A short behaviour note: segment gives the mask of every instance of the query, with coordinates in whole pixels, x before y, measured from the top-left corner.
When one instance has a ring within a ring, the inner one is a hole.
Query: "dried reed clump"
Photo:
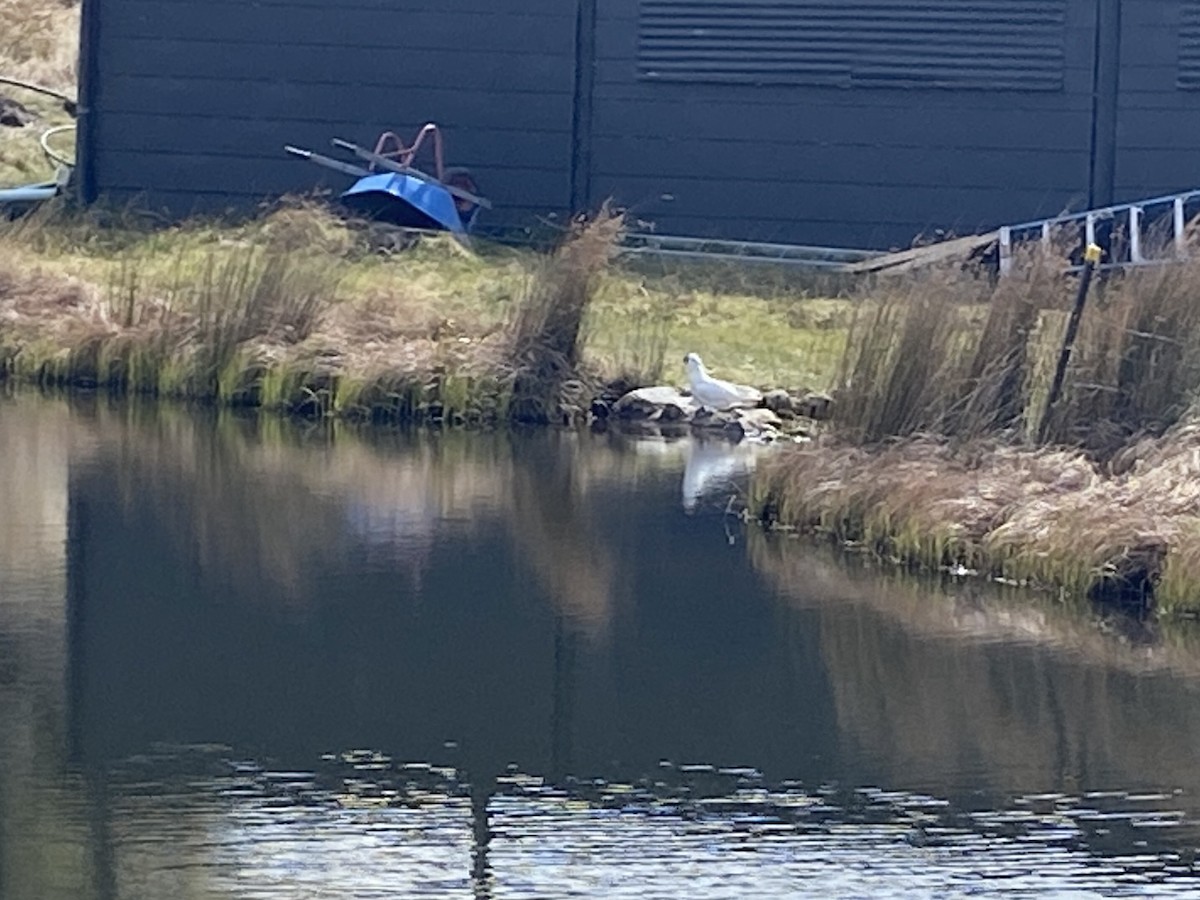
[[[1052,420],[1057,438],[1102,452],[1124,445],[1131,437],[1144,433],[1159,435],[1175,424],[1188,409],[1200,382],[1200,260],[1116,274],[1099,285],[1093,306],[1084,314],[1077,356],[1073,359],[1065,395]]]
[[[0,0],[0,71],[5,75],[28,80],[73,96],[77,75],[80,5],[79,0]]]
[[[1046,395],[1076,283],[1065,275],[1067,254],[1037,250],[1026,253],[1009,276],[995,283],[958,268],[944,268],[878,281],[864,291],[838,376],[837,428],[847,439],[865,444],[927,432],[965,440],[999,433],[1022,439],[1034,435],[1045,412]],[[1200,382],[1200,252],[1195,261],[1106,275],[1098,279],[1084,313],[1062,396],[1049,417],[1049,441],[1083,448],[1101,456],[1114,452],[1139,433],[1161,434],[1181,417]]]
[[[917,437],[872,450],[839,443],[797,449],[760,468],[754,483],[753,509],[762,519],[864,545],[870,550],[914,566],[930,568],[964,566],[998,577],[1059,588],[1074,595],[1115,595],[1145,602],[1152,596],[1164,610],[1200,609],[1200,419],[1191,419],[1156,440],[1143,442],[1114,468],[1104,469],[1080,450],[1012,447],[993,440],[953,445],[943,439]]]
[[[469,294],[493,275],[517,283],[518,265],[506,256],[490,263],[434,239],[394,260],[366,252],[362,233],[324,208],[290,200],[253,221],[234,227],[192,222],[174,228],[134,229],[119,236],[61,210],[34,215],[0,232],[0,373],[48,384],[100,386],[115,392],[135,392],[390,422],[489,424],[531,415],[511,415],[514,380],[513,334],[531,372],[543,356],[560,355],[570,376],[555,386],[555,402],[586,408],[590,399],[579,375],[578,326],[561,307],[532,304],[521,310],[523,330],[504,331],[504,299],[477,316],[473,300],[445,296],[447,278]],[[546,266],[555,279],[536,281],[532,299],[563,298],[566,310],[586,308],[588,278],[571,279],[586,264],[589,234],[582,233]],[[85,264],[100,287],[87,288],[54,275],[56,269]],[[536,333],[529,324],[538,308],[545,314]]]
[[[793,452],[759,472],[755,488],[758,513],[765,519],[866,544],[877,552],[923,566],[968,566],[1001,577],[1059,586],[1075,593],[1153,594],[1161,608],[1200,608],[1200,420],[1192,411],[1200,386],[1200,255],[1190,261],[1100,276],[1084,313],[1061,398],[1048,415],[1048,447],[1033,448],[1076,284],[1064,276],[1065,256],[1034,251],[1016,267],[1014,276],[993,283],[959,270],[944,269],[871,285],[850,333],[839,379],[834,436],[830,442]]]
[[[1060,306],[1065,293],[1061,268],[1048,257],[1036,257],[999,285],[961,268],[946,266],[917,273],[902,280],[891,278],[866,286],[858,315],[851,328],[839,373],[837,422],[841,433],[861,444],[925,432],[971,437],[1007,430],[1018,424],[1024,408],[1023,395],[1030,352],[1029,339],[1041,308]]]
[[[243,361],[262,356],[263,348],[295,346],[307,340],[320,325],[331,304],[343,271],[335,258],[297,248],[281,247],[269,241],[208,248],[195,253],[177,255],[165,270],[129,253],[110,265],[107,290],[98,290],[47,271],[25,271],[22,258],[10,244],[0,256],[0,279],[7,285],[0,300],[0,345],[5,346],[6,370],[44,382],[99,385],[116,389],[216,399],[224,388],[243,380],[233,369]]]
[[[511,416],[518,421],[543,422],[555,421],[584,409],[591,390],[580,368],[581,331],[601,275],[615,257],[624,226],[624,216],[605,204],[594,218],[576,223],[564,243],[537,267],[509,325],[507,335],[507,361],[512,373]]]

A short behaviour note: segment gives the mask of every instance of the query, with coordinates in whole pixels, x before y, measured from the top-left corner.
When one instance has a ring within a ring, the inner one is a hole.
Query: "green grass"
[[[844,348],[846,333],[844,310],[850,305],[848,301],[778,295],[765,297],[745,292],[720,293],[699,289],[679,290],[670,278],[642,279],[628,273],[615,275],[595,307],[587,350],[611,370],[619,370],[625,360],[656,355],[645,348],[659,346],[668,380],[682,383],[682,357],[689,352],[698,352],[718,377],[769,387],[781,387],[796,391],[829,388]],[[648,367],[633,365],[634,370]]]
[[[619,218],[604,232],[599,219],[552,255],[488,244],[468,252],[446,236],[425,237],[400,252],[380,252],[377,227],[340,219],[321,204],[291,199],[247,223],[194,222],[154,228],[130,213],[97,207],[78,214],[52,203],[0,231],[0,317],[0,369],[20,379],[286,409],[311,415],[466,424],[490,423],[513,417],[523,421],[580,421],[607,384],[684,383],[682,356],[700,351],[718,375],[758,385],[802,390],[829,386],[845,343],[850,301],[812,298],[771,280],[744,280],[737,292],[724,294],[689,283],[687,271],[640,272],[615,260]]]
[[[314,203],[290,202],[248,223],[191,222],[168,228],[150,228],[130,214],[96,209],[79,216],[48,207],[0,232],[0,266],[33,302],[53,311],[57,285],[69,278],[91,287],[108,329],[129,332],[169,317],[192,317],[200,330],[215,336],[225,303],[236,307],[249,279],[275,278],[276,306],[312,305],[315,324],[296,341],[268,334],[273,350],[289,360],[320,353],[339,355],[359,380],[376,369],[471,369],[470,362],[493,359],[537,278],[542,255],[488,244],[469,254],[448,238],[433,237],[397,253],[376,252],[373,230],[343,222]],[[849,301],[786,294],[786,285],[746,283],[738,292],[705,291],[669,269],[650,275],[610,262],[595,271],[579,331],[581,362],[599,381],[624,378],[639,382],[683,383],[682,356],[699,351],[718,375],[766,387],[816,390],[830,386],[851,320]],[[23,345],[40,344],[48,334],[75,334],[66,319],[79,313],[65,308],[62,315],[18,326],[34,330]],[[231,335],[237,345],[263,335]]]

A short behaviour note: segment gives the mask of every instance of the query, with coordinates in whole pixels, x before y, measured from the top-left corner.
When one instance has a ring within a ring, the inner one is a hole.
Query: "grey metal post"
[[[1080,280],[1075,302],[1070,316],[1046,405],[1039,427],[1037,438],[1039,444],[1044,442],[1053,410],[1058,400],[1065,377],[1066,370],[1080,323],[1094,269],[1101,259],[1102,249],[1097,245],[1091,242],[1086,249],[1083,268],[1080,273]]]

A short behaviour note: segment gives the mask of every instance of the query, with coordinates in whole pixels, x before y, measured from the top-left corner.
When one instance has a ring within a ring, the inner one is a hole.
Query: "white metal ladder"
[[[1188,223],[1200,212],[1200,189],[1001,227],[998,231],[999,272],[1003,276],[1012,270],[1015,247],[1037,240],[1048,250],[1055,238],[1065,235],[1077,240],[1080,254],[1089,244],[1098,243],[1105,249],[1104,268],[1160,264],[1187,258]],[[1152,234],[1154,228],[1160,229],[1160,235]]]

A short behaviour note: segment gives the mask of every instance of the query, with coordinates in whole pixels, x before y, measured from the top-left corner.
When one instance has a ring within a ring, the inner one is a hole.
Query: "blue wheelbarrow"
[[[480,194],[474,179],[466,169],[445,167],[443,155],[442,134],[435,123],[426,123],[411,145],[407,145],[393,132],[383,132],[372,151],[338,137],[332,140],[332,146],[349,152],[367,165],[355,164],[289,145],[284,150],[290,154],[356,178],[352,186],[338,196],[343,206],[368,218],[408,229],[445,231],[464,239],[472,229],[481,209],[492,209],[492,204]],[[417,153],[427,138],[432,140],[435,168],[433,173],[422,171],[413,165]]]

